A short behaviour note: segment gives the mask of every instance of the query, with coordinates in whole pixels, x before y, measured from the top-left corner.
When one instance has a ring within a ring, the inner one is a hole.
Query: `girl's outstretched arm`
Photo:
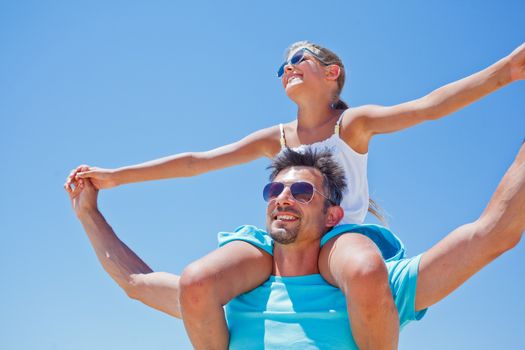
[[[275,126],[257,131],[234,143],[203,152],[192,152],[182,153],[158,159],[135,165],[112,169],[105,169],[91,166],[88,171],[73,173],[69,176],[66,182],[66,187],[70,187],[72,182],[76,178],[90,178],[97,189],[109,188],[124,184],[136,182],[181,177],[190,177],[211,171],[248,162],[264,156],[272,157],[280,150],[279,137],[279,126]]]
[[[397,105],[388,107],[369,105],[356,108],[348,111],[351,116],[343,120],[343,138],[348,139],[345,135],[345,126],[359,120],[361,135],[366,141],[375,134],[390,133],[410,127],[427,120],[435,120],[450,114],[464,107],[514,81],[525,79],[525,42],[507,56],[490,66],[478,72],[467,77],[439,88],[421,98]]]

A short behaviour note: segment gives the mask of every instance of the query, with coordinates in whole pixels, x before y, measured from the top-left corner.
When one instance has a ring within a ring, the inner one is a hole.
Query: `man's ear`
[[[327,214],[325,218],[325,226],[328,227],[333,227],[337,225],[340,222],[344,215],[344,210],[339,206],[332,206],[328,208]]]
[[[334,81],[338,79],[341,73],[341,67],[337,65],[333,64],[326,67],[325,68],[325,75],[328,80],[332,80]]]

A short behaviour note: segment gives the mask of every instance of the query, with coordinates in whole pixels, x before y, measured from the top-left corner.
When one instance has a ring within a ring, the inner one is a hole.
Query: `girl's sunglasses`
[[[305,57],[304,56],[305,52],[307,52],[315,57],[320,61],[323,63],[325,63],[318,57],[319,56],[307,48],[303,48],[294,53],[290,60],[289,60],[283,63],[279,68],[277,73],[277,77],[281,78],[284,73],[285,66],[289,64],[295,65],[298,64],[303,61]]]
[[[307,182],[295,182],[289,185],[279,182],[270,182],[264,187],[263,192],[263,196],[264,200],[268,202],[276,198],[283,192],[286,187],[289,187],[292,195],[295,201],[305,204],[307,204],[313,199],[314,191],[332,203],[334,202],[317,190],[313,185]]]

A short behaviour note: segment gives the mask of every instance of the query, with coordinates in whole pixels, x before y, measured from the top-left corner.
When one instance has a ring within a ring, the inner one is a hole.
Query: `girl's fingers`
[[[94,171],[85,171],[77,173],[77,178],[89,178],[90,176],[93,172]]]
[[[82,166],[76,174],[76,178],[88,178],[95,172],[88,166]]]

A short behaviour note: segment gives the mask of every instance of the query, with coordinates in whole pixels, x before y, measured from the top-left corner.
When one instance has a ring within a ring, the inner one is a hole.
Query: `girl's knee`
[[[373,285],[377,285],[377,283],[386,283],[388,275],[385,263],[381,255],[377,249],[367,249],[367,250],[352,254],[346,257],[342,271],[344,280],[364,286]]]
[[[385,263],[379,250],[372,240],[365,236],[360,234],[347,233],[330,240],[323,248],[320,255],[319,266],[322,275],[329,282],[343,289],[351,285],[366,288],[379,284],[386,285],[388,276]]]
[[[342,275],[340,278],[342,287],[341,287],[347,298],[367,308],[376,305],[383,305],[387,304],[393,307],[393,302],[386,265],[381,255],[375,251],[366,251],[349,257],[341,271]]]
[[[377,247],[368,237],[357,234],[347,234],[340,237],[333,245],[331,252],[332,257],[330,263],[332,266],[330,270],[336,272],[336,279],[343,281],[347,284],[351,283],[366,286],[377,283],[382,283],[387,281],[387,269],[381,253]]]
[[[181,304],[196,306],[212,302],[215,294],[216,282],[214,276],[214,272],[209,270],[206,265],[199,261],[196,261],[187,266],[183,271],[180,278],[180,298]]]
[[[242,241],[240,246],[233,244],[223,247],[192,263],[185,268],[180,279],[180,298],[182,306],[192,303],[191,308],[200,305],[224,305],[235,297],[256,287],[268,279],[272,270],[272,256]]]

